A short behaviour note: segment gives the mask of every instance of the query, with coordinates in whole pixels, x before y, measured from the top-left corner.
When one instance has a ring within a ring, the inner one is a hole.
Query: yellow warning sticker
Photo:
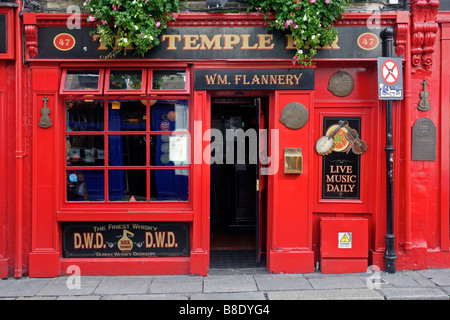
[[[352,232],[338,232],[338,248],[352,248]]]

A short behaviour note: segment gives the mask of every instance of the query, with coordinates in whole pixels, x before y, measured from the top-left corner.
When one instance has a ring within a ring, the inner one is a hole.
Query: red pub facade
[[[83,18],[80,29],[67,27],[68,14],[22,12],[21,3],[0,3],[0,65],[0,193],[0,276],[54,277],[71,273],[75,265],[83,275],[176,274],[207,275],[214,259],[249,251],[253,260],[274,273],[304,273],[318,271],[325,273],[365,272],[370,265],[385,270],[386,257],[395,263],[396,270],[450,267],[449,236],[449,139],[450,63],[445,54],[450,48],[450,6],[437,0],[414,0],[406,10],[384,11],[374,18],[373,12],[347,12],[337,26],[339,34],[334,44],[319,51],[310,68],[292,64],[293,48],[291,35],[269,29],[262,15],[255,13],[182,12],[161,37],[161,44],[141,57],[128,50],[122,58],[103,59],[109,51],[89,32],[95,28]],[[391,56],[387,55],[382,37],[392,31],[394,49]],[[386,115],[387,100],[392,104],[392,119]],[[386,242],[394,243],[394,252],[387,253]],[[391,138],[393,150],[386,146]]]

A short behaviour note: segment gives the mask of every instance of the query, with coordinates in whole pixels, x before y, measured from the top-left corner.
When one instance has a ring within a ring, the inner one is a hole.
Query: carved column
[[[438,30],[438,25],[436,21],[437,12],[439,7],[439,0],[411,0],[412,31],[411,38],[411,48],[413,72],[420,70],[431,70],[433,62],[434,45],[436,40],[436,34]]]

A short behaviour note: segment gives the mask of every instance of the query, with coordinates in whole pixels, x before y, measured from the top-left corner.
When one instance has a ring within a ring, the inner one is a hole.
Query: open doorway
[[[257,267],[266,261],[261,259],[264,243],[265,233],[261,206],[259,166],[259,129],[263,126],[260,115],[263,111],[261,99],[249,98],[213,98],[211,104],[211,117],[212,139],[211,165],[210,222],[211,235],[210,242],[211,255],[210,268],[240,268]],[[222,141],[218,136],[222,136]]]

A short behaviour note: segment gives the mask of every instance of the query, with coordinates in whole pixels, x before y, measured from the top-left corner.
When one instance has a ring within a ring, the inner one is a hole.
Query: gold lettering
[[[176,50],[177,48],[175,42],[176,39],[179,43],[181,40],[181,35],[163,35],[161,41],[164,42],[167,38],[168,40],[168,45],[167,50]]]
[[[217,83],[220,84],[228,84],[227,75],[222,75],[224,76],[218,75],[217,80],[218,80]]]
[[[260,84],[260,80],[258,76],[256,75],[254,75],[254,76],[251,83],[252,85],[255,84]]]
[[[108,49],[106,45],[100,40],[99,42],[99,46],[98,46],[97,50],[106,50]],[[98,35],[94,35],[93,37],[93,41],[98,41],[96,40],[100,37]]]
[[[205,75],[206,80],[207,84],[208,85],[215,84],[215,81],[217,73],[213,75]]]
[[[183,49],[184,50],[197,50],[200,46],[200,44],[197,44],[198,38],[199,40],[199,35],[184,35],[183,37],[185,41],[185,43]]]
[[[253,50],[258,48],[258,44],[256,43],[252,46],[250,48],[249,43],[249,39],[250,35],[248,34],[243,34],[242,36],[241,34],[242,41],[242,45],[241,49],[244,50]]]
[[[259,42],[259,49],[262,50],[268,50],[273,49],[274,45],[274,44],[270,42],[273,40],[273,35],[271,34],[260,34],[259,36],[258,34]]]
[[[235,84],[238,84],[242,76],[243,75],[235,75]]]
[[[275,75],[271,75],[269,76],[270,78],[270,84],[275,84],[276,86],[277,82],[277,76]]]
[[[220,42],[221,35],[216,35],[211,39],[210,39],[205,35],[200,35],[201,44],[200,46],[200,50],[204,50],[208,49],[209,50],[213,49],[214,50],[218,50],[222,49]]]
[[[293,75],[289,74],[287,74],[286,77],[286,84],[291,85],[293,85],[293,80],[292,82]]]
[[[296,49],[296,48],[293,43],[294,43],[293,38],[294,37],[290,34],[287,34],[286,36],[287,44],[285,48],[287,50],[291,50]]]
[[[340,48],[338,44],[338,41],[339,39],[337,35],[336,38],[331,45],[327,45],[322,47],[321,49],[325,50],[329,50],[331,49],[335,50],[339,50]]]
[[[284,85],[285,83],[285,75],[278,75],[278,84],[280,84]]]
[[[234,34],[225,34],[227,35],[223,35],[224,41],[224,45],[223,49],[226,50],[232,50],[234,45],[238,44],[240,41],[240,37]]]
[[[243,83],[244,85],[248,85],[249,83],[246,78],[246,75],[243,75]]]
[[[268,82],[269,76],[267,75],[262,75],[261,78],[261,84],[268,84]]]
[[[295,75],[293,75],[296,81],[297,86],[299,83],[300,77],[301,79],[302,74],[299,74],[298,76],[294,74]]]

